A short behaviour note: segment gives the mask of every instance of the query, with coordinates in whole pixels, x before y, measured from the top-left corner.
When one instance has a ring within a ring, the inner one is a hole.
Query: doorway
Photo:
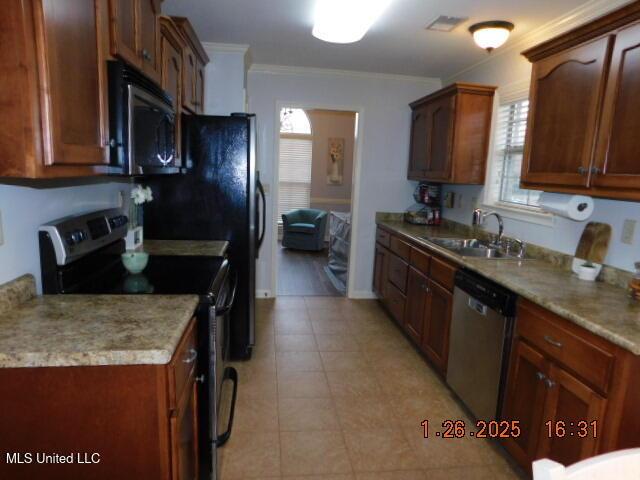
[[[349,261],[351,245],[351,220],[357,137],[358,112],[352,111],[284,106],[279,109],[277,201],[277,240],[275,260],[277,296],[345,296],[348,288]]]

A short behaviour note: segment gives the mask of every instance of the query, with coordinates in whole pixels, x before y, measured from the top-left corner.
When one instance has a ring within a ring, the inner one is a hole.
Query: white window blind
[[[309,208],[310,204],[311,178],[312,154],[312,138],[296,138],[281,136],[280,141],[279,174],[279,198],[278,221],[281,222],[281,215],[291,210],[301,208]]]
[[[520,188],[520,181],[529,104],[529,100],[522,100],[502,105],[499,110],[498,127],[496,141],[496,157],[494,161],[495,173],[491,187],[493,200],[507,205],[537,208],[539,204],[539,199],[541,192]]]

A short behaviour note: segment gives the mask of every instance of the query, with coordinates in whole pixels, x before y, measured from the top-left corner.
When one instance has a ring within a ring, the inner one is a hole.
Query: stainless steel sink
[[[421,237],[428,241],[444,248],[463,257],[469,257],[493,259],[501,259],[522,260],[520,257],[506,253],[504,250],[479,239],[444,238],[434,237]]]

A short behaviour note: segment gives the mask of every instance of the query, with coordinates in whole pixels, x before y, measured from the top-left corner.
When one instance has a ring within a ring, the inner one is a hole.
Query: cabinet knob
[[[591,173],[594,175],[597,175],[602,174],[602,170],[600,168],[596,167],[592,167],[591,169]]]
[[[544,340],[548,343],[552,345],[557,348],[562,348],[563,346],[564,345],[560,342],[556,340],[552,337],[548,335],[544,335]]]
[[[588,171],[588,169],[582,166],[578,167],[578,173],[581,175],[586,175]]]
[[[150,61],[151,61],[152,58],[148,50],[144,49],[142,52],[142,55],[145,60]]]
[[[551,389],[551,388],[555,387],[556,383],[556,382],[548,378],[547,377],[544,381],[547,388]]]
[[[538,379],[538,380],[542,381],[546,379],[546,375],[545,374],[541,372],[537,372],[536,375]]]

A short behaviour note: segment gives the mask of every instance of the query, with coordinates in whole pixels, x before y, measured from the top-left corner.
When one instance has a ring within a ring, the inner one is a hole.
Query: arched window
[[[280,113],[280,133],[311,135],[311,125],[308,117],[306,113],[303,109],[295,108],[283,108]]]

